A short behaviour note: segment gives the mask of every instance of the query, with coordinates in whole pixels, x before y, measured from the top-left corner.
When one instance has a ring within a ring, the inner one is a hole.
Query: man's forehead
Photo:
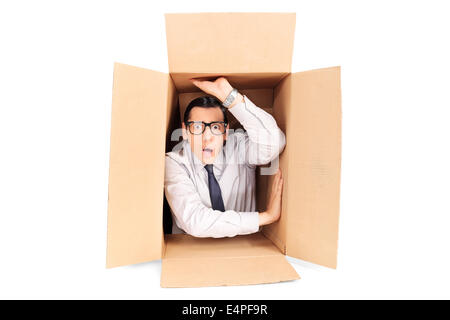
[[[222,110],[218,107],[212,107],[208,108],[200,107],[193,107],[190,112],[189,115],[189,121],[202,121],[206,122],[219,121],[224,121],[224,118]]]

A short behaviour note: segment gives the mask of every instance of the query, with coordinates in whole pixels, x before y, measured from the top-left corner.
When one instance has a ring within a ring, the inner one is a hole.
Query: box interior
[[[230,73],[227,78],[231,85],[237,89],[259,107],[263,108],[267,112],[274,115],[273,106],[274,108],[274,90],[283,77],[288,76],[285,74],[278,74],[276,78],[279,82],[274,82],[274,77],[266,79],[264,74],[256,73],[258,74],[240,74],[236,76]],[[178,82],[173,81],[172,85],[175,93],[170,98],[175,100],[169,104],[171,109],[167,112],[172,115],[173,119],[167,123],[169,124],[166,134],[166,152],[172,151],[173,146],[183,139],[180,136],[178,141],[172,141],[172,132],[176,129],[181,127],[181,119],[183,118],[184,112],[189,102],[196,98],[207,94],[191,84],[188,77],[183,78],[177,78]],[[266,209],[267,199],[269,195],[267,191],[269,186],[269,175],[261,175],[261,170],[259,166],[256,171],[256,185],[257,189],[256,193],[257,211],[263,211]],[[243,128],[229,111],[228,116],[231,129]],[[205,80],[213,81],[218,77],[223,75],[213,75],[209,76],[190,74],[195,78]],[[170,217],[169,207],[165,206],[164,217]],[[186,92],[186,88],[190,88],[191,92]],[[280,249],[284,254],[284,245]],[[277,112],[281,115],[283,113]],[[268,165],[262,167],[268,167]]]

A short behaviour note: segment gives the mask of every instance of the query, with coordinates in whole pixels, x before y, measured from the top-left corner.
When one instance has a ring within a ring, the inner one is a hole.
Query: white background
[[[0,1],[0,298],[46,298],[227,299],[394,298],[450,298],[449,228],[450,224],[450,94],[449,10],[445,2],[431,1],[338,1],[191,1]],[[297,12],[293,72],[338,65],[342,68],[342,103],[343,109],[341,207],[338,270],[332,270],[288,258],[302,278],[298,281],[267,285],[186,289],[164,289],[159,286],[161,261],[105,270],[106,252],[107,196],[113,61],[168,72],[164,12]]]

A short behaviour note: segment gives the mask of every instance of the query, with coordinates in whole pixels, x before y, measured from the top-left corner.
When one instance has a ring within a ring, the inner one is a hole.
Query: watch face
[[[230,93],[229,95],[225,100],[223,104],[226,108],[227,107],[233,102],[236,97],[238,91],[236,90],[238,89],[233,88],[233,89]]]

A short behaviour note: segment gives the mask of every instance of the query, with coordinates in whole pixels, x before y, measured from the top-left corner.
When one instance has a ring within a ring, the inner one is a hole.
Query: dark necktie
[[[218,210],[224,212],[225,210],[220,187],[213,173],[213,165],[211,164],[207,164],[209,165],[205,165],[205,168],[208,173],[208,180],[209,190],[212,207],[214,210]]]

